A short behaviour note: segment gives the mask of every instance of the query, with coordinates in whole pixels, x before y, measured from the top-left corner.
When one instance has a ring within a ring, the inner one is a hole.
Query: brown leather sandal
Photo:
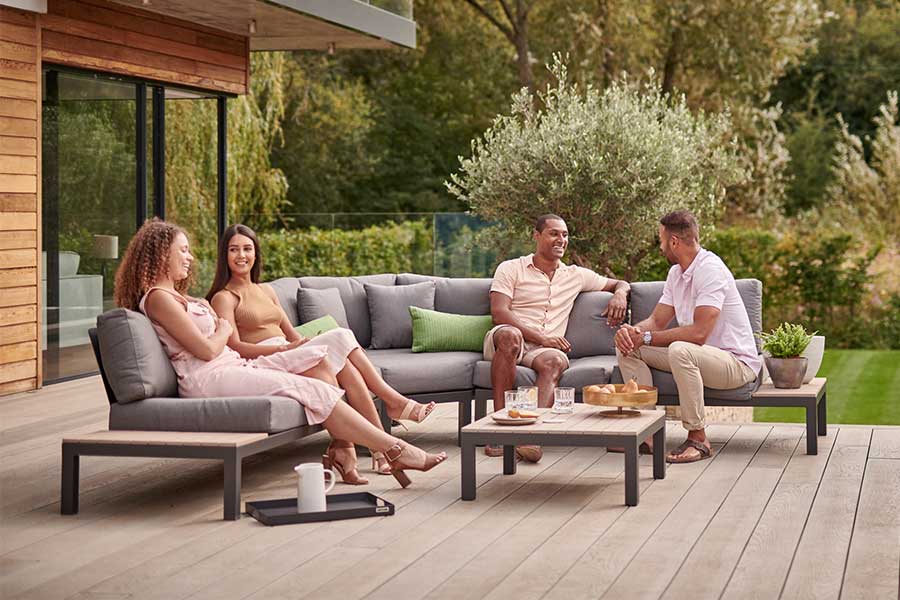
[[[710,458],[714,455],[711,448],[701,443],[691,439],[687,440],[671,452],[666,457],[666,462],[674,464],[680,464],[696,462]],[[685,457],[682,456],[690,447],[698,451],[697,455]]]

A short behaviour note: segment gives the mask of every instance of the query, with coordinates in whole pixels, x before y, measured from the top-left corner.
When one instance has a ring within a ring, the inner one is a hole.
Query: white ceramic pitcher
[[[298,512],[321,512],[326,510],[326,494],[335,486],[336,476],[333,470],[324,468],[321,463],[305,463],[296,466],[294,470],[298,475],[298,491],[297,504]],[[327,489],[325,485],[326,472],[329,477],[329,483]]]

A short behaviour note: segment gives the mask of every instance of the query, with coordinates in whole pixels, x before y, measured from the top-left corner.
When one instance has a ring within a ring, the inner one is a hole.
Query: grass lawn
[[[828,377],[827,392],[827,419],[829,423],[844,424],[900,425],[900,351],[870,350],[827,350],[818,376]],[[784,408],[758,408],[754,408],[754,420],[758,422],[806,422],[804,409]]]

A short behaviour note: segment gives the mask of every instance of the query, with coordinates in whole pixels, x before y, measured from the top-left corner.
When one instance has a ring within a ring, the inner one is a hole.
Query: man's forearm
[[[693,325],[664,329],[642,328],[642,331],[652,331],[652,346],[666,347],[674,342],[679,341],[689,342],[700,345],[704,344],[707,336],[697,327]]]
[[[616,285],[614,289],[613,293],[618,293],[622,294],[627,297],[628,293],[629,293],[631,288],[629,283],[623,280],[619,280]]]

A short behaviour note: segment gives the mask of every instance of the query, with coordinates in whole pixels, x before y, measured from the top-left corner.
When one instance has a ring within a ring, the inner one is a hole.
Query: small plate
[[[505,409],[500,411],[494,412],[491,416],[496,423],[502,425],[510,425],[514,426],[519,425],[525,425],[534,424],[540,417],[514,418],[509,417],[507,412]]]

